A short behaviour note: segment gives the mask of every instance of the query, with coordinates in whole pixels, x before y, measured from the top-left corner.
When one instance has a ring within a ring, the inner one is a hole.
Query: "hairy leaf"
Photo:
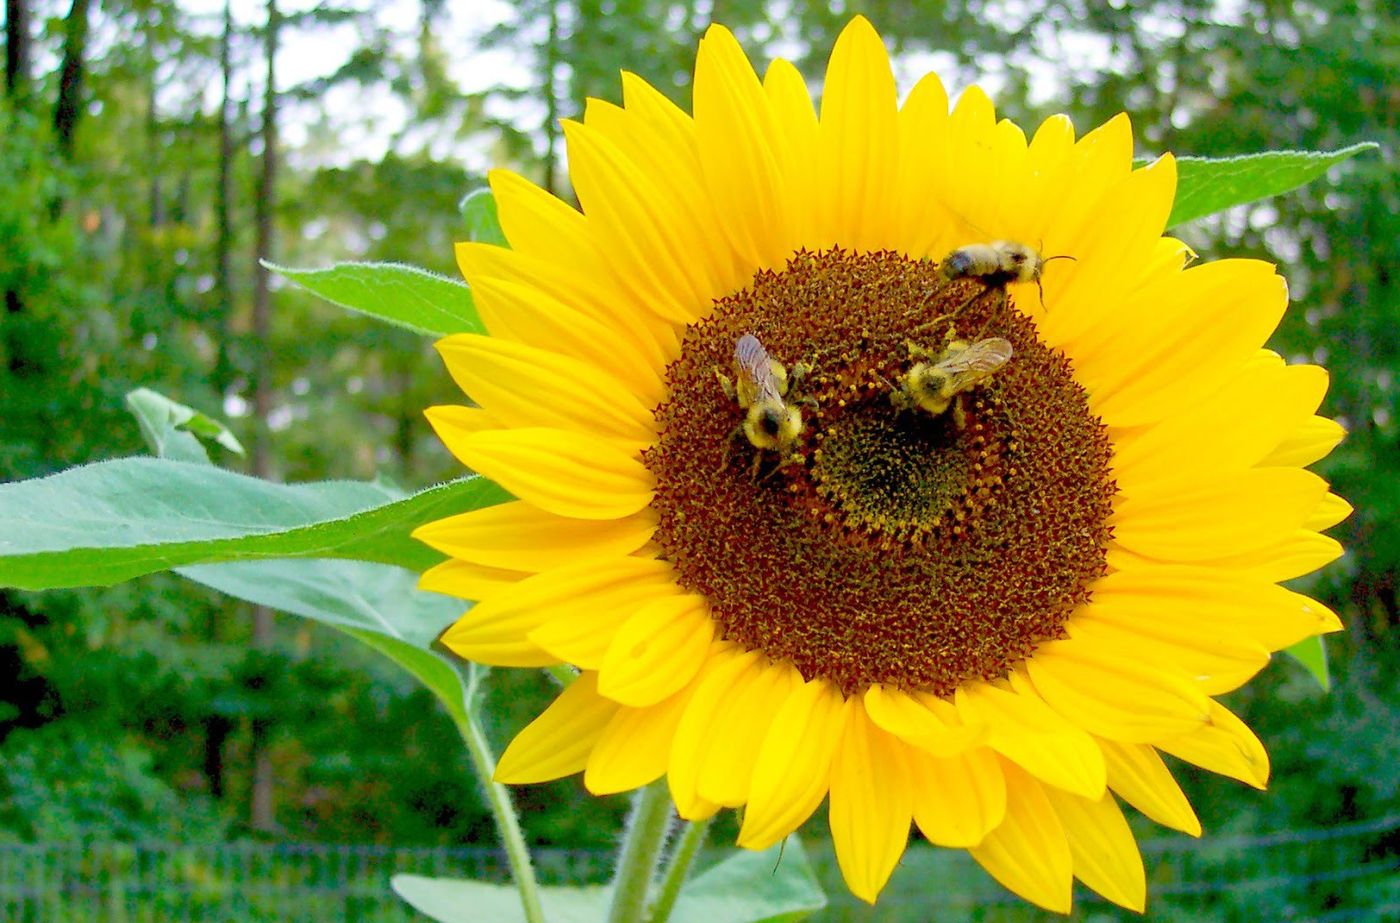
[[[319,269],[296,269],[265,262],[267,268],[335,304],[435,338],[462,332],[485,332],[476,312],[470,289],[463,283],[405,264],[345,262]]]
[[[245,454],[243,447],[231,431],[221,422],[155,391],[142,387],[126,394],[126,404],[137,420],[144,439],[157,456],[174,460],[205,464],[211,461],[200,439],[211,440],[240,456]]]
[[[1178,158],[1178,186],[1175,203],[1167,224],[1169,228],[1239,205],[1282,194],[1311,182],[1331,167],[1366,151],[1377,149],[1377,144],[1368,142],[1357,144],[1332,152],[1280,151],[1220,159],[1185,157]]]
[[[128,458],[79,467],[44,478],[0,485],[0,522],[7,524],[0,536],[0,585],[31,589],[111,585],[140,575],[192,564],[285,557],[328,557],[375,561],[421,571],[442,557],[409,537],[411,530],[423,522],[501,502],[508,496],[495,484],[477,477],[462,478],[405,497],[382,485],[344,480],[290,485],[272,483],[203,465],[149,458]]]
[[[479,188],[468,193],[462,200],[459,206],[465,224],[468,240],[504,246],[509,246],[498,220],[496,203],[490,188]]]
[[[1330,673],[1323,636],[1314,636],[1302,640],[1285,649],[1285,652],[1299,662],[1316,680],[1324,691],[1330,690]]]

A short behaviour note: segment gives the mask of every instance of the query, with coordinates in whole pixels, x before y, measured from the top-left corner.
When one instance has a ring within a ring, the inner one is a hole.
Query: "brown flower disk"
[[[964,679],[997,679],[1046,640],[1063,636],[1063,624],[1104,571],[1111,509],[1110,442],[1064,356],[1040,343],[1033,324],[1012,305],[1006,291],[975,279],[944,282],[936,264],[886,252],[855,254],[838,250],[797,254],[782,272],[759,272],[750,287],[717,303],[711,316],[687,329],[680,358],[667,369],[669,396],[656,410],[662,436],[643,458],[656,478],[657,539],[683,587],[708,598],[723,637],[796,665],[805,678],[828,677],[849,695],[877,682],[949,695]],[[756,449],[736,431],[743,414],[717,381],[716,371],[732,377],[735,342],[750,332],[791,371],[802,360],[813,369],[791,387],[806,422],[796,450],[800,462],[780,467],[777,453],[763,452],[756,477],[751,472]],[[889,396],[912,363],[910,343],[938,354],[950,339],[974,340],[997,336],[1011,341],[1015,354],[988,382],[960,396],[962,414],[896,409]]]

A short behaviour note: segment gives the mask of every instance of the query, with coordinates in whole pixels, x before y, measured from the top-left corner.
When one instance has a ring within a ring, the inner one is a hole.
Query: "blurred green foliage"
[[[1367,140],[1382,146],[1298,193],[1234,209],[1181,231],[1205,258],[1238,255],[1274,259],[1290,281],[1294,305],[1272,345],[1291,360],[1325,362],[1334,381],[1323,410],[1345,422],[1351,436],[1319,469],[1358,510],[1334,532],[1350,550],[1342,561],[1299,585],[1340,610],[1348,630],[1328,639],[1335,689],[1324,697],[1296,664],[1282,659],[1228,701],[1258,730],[1274,758],[1273,790],[1263,794],[1183,767],[1180,774],[1210,833],[1274,830],[1378,817],[1399,802],[1400,716],[1397,578],[1400,574],[1400,291],[1399,50],[1400,14],[1387,0],[1078,2],[868,2],[690,3],[649,0],[516,0],[499,23],[462,22],[447,3],[423,3],[411,25],[388,26],[370,11],[323,10],[294,17],[283,40],[346,45],[344,66],[304,84],[282,86],[289,143],[279,187],[277,263],[308,267],[345,259],[402,261],[453,275],[452,242],[466,234],[458,205],[488,162],[512,167],[569,196],[555,118],[578,117],[588,96],[620,102],[619,69],[634,70],[686,106],[695,44],[708,16],[732,26],[757,62],[779,53],[797,62],[816,91],[827,50],[852,12],[868,14],[895,53],[902,87],[933,65],[953,91],[981,81],[1004,113],[1029,128],[1051,113],[1068,112],[1082,132],[1123,109],[1131,110],[1142,153],[1223,155],[1281,148],[1332,149]],[[218,109],[205,87],[218,85],[218,24],[166,0],[118,0],[94,10],[82,113],[71,160],[58,155],[50,129],[67,6],[34,2],[34,92],[0,102],[0,291],[0,479],[17,479],[143,449],[122,395],[144,385],[229,424],[245,445],[265,425],[275,447],[274,474],[283,480],[381,476],[413,489],[459,473],[421,418],[422,407],[459,399],[425,339],[334,308],[291,286],[274,290],[270,342],[251,340],[252,219],[260,70],[258,20],[234,24],[231,290],[226,303],[216,286]],[[190,582],[159,575],[99,592],[0,593],[0,774],[0,839],[219,837],[245,832],[253,722],[271,716],[279,838],[394,843],[493,843],[493,831],[451,722],[412,679],[345,636],[287,618],[272,651],[253,653],[245,610]],[[576,779],[516,790],[533,843],[606,847],[617,831],[622,799],[584,799]],[[500,670],[490,677],[490,731],[499,748],[553,693],[540,673]],[[462,64],[489,50],[519,65],[524,81],[466,86]],[[253,354],[264,346],[271,357],[273,408],[266,422],[251,417]],[[409,113],[401,128],[385,131],[373,106],[344,104],[357,97]],[[1400,843],[1351,842],[1356,863],[1395,855]],[[1320,885],[1309,913],[1341,899]],[[341,139],[388,136],[360,149]]]

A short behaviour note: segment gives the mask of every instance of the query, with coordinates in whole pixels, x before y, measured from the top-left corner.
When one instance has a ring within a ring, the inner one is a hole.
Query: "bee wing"
[[[949,376],[954,391],[965,389],[993,374],[1011,358],[1013,351],[1011,343],[1002,337],[977,340],[965,349],[937,362],[935,368]]]
[[[750,384],[756,392],[755,397],[760,400],[780,400],[777,383],[774,378],[771,358],[758,339],[750,334],[745,334],[737,341],[735,349],[735,360],[736,368],[742,380]]]

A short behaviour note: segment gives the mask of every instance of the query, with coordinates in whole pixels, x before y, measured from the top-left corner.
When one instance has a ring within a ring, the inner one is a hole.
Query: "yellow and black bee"
[[[1075,259],[1067,254],[1043,258],[1038,250],[1023,243],[1005,240],[997,240],[990,243],[968,245],[951,251],[940,264],[940,274],[947,281],[974,277],[989,286],[997,287],[1020,282],[1034,282],[1040,292],[1042,308],[1044,304],[1041,276],[1046,262],[1056,259]]]
[[[800,457],[793,451],[804,425],[801,411],[789,394],[792,383],[785,365],[771,357],[758,339],[750,334],[743,334],[736,343],[734,355],[735,382],[717,371],[716,376],[727,395],[745,412],[743,419],[733,436],[743,435],[755,449],[777,452],[781,458],[780,467],[800,462]],[[809,368],[804,362],[794,367],[794,378],[800,378]],[[760,456],[755,455],[753,471],[757,472]]]
[[[919,360],[899,379],[897,389],[891,395],[892,404],[902,409],[918,409],[935,417],[952,409],[955,424],[961,429],[965,424],[965,415],[959,401],[961,395],[985,382],[1013,356],[1012,344],[1004,338],[994,337],[970,342],[955,339],[936,355],[923,348],[910,343],[910,357]]]

